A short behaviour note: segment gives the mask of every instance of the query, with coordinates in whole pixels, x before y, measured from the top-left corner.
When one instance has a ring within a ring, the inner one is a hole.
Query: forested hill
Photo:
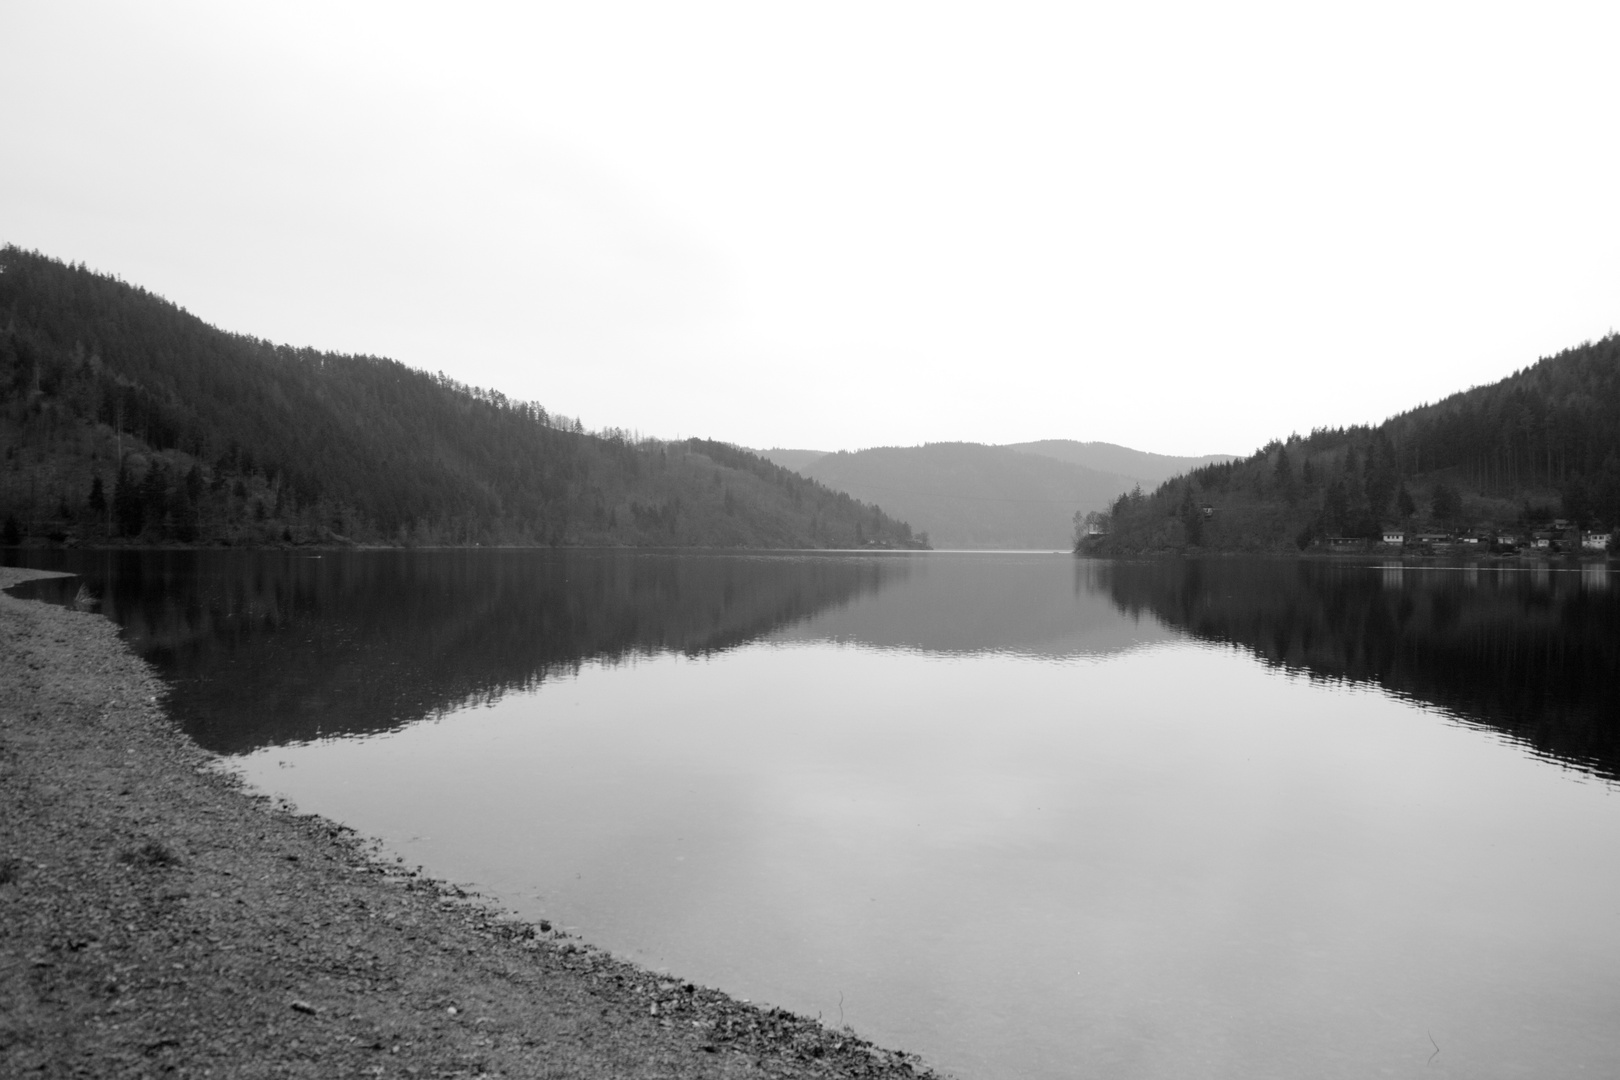
[[[1121,494],[1095,524],[1106,532],[1080,541],[1082,552],[1107,554],[1171,550],[1290,550],[1322,545],[1331,537],[1375,539],[1383,528],[1477,533],[1526,530],[1561,517],[1582,528],[1608,530],[1620,527],[1620,336],[1612,335],[1544,359],[1495,384],[1471,389],[1391,418],[1380,425],[1322,430],[1273,442],[1246,459],[1200,468],[1165,482],[1152,492]]]
[[[325,353],[221,331],[140,287],[8,245],[0,250],[0,505],[7,541],[197,543],[599,544],[806,547],[906,546],[913,543],[909,526],[849,497],[727,444],[702,440],[633,440],[620,432],[591,433],[543,408],[376,357]]]

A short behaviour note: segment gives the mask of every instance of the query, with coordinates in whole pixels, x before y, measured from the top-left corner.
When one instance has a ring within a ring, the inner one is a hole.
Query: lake
[[[1241,559],[1107,563],[1051,554],[606,552],[28,552],[10,558],[76,572],[166,681],[171,714],[261,789],[377,837],[404,859],[650,967],[853,1028],[963,1077],[1620,1076],[1620,678],[1620,592],[1604,564],[1431,566]],[[37,583],[18,591],[65,603],[78,581]]]

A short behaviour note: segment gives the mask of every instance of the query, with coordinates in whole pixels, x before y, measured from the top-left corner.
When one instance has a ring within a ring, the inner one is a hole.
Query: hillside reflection
[[[1606,566],[1470,567],[1371,566],[1304,561],[1192,560],[1172,563],[1105,563],[1102,579],[1121,612],[1150,613],[1201,638],[1238,644],[1273,665],[1324,679],[1370,684],[1503,734],[1541,754],[1612,779],[1620,778],[1620,601]]]
[[[386,731],[525,689],[591,661],[619,662],[666,651],[698,656],[735,647],[905,577],[911,568],[906,557],[604,552],[390,552],[306,556],[267,552],[57,553],[47,566],[84,575],[25,587],[19,593],[66,604],[84,581],[139,655],[154,664],[169,686],[168,709],[198,743],[219,753],[242,753],[262,746]]]
[[[911,572],[882,591],[822,612],[773,635],[776,641],[830,642],[878,650],[893,650],[949,657],[996,655],[1059,661],[1082,657],[1100,658],[1183,638],[1183,633],[1166,627],[1156,617],[1122,617],[1099,582],[1101,563],[1080,561],[1078,577],[1070,570],[1076,561],[1066,553],[1048,556],[940,553],[914,561]]]

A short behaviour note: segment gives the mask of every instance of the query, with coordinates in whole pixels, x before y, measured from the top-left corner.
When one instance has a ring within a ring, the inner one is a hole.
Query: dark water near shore
[[[630,552],[20,553],[30,563],[84,575],[24,590],[69,603],[82,586],[167,679],[171,712],[201,744],[233,756],[256,784],[385,839],[406,857],[652,966],[838,1022],[966,1076],[1620,1075],[1620,929],[1611,913],[1620,885],[1620,594],[1605,566],[1415,567],[1274,561],[1098,563],[1051,555],[634,553]]]

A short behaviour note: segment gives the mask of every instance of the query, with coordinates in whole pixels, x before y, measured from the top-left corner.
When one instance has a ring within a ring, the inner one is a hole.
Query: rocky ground
[[[0,595],[0,1076],[433,1077],[913,1077],[927,1072],[914,1060],[781,1011],[766,1010],[620,962],[548,927],[504,920],[455,888],[386,861],[362,838],[318,817],[293,814],[248,791],[173,727],[160,708],[161,684],[100,616]],[[0,589],[39,573],[0,568]]]

